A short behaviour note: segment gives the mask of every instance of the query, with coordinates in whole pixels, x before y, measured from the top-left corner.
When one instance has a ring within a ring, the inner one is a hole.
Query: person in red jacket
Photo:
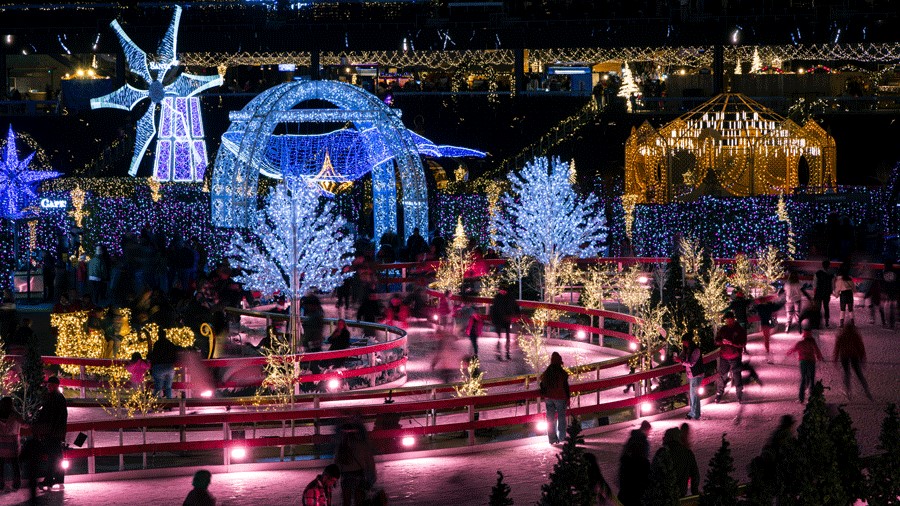
[[[866,379],[862,372],[861,367],[865,362],[866,358],[866,350],[860,334],[852,319],[849,324],[838,332],[836,338],[833,355],[834,362],[840,361],[843,368],[843,375],[846,395],[849,401],[851,396],[850,375],[850,368],[852,367],[863,388],[865,394],[869,401],[873,399]]]
[[[788,351],[788,355],[795,353],[798,355],[801,375],[801,379],[799,393],[799,402],[802,404],[805,400],[805,394],[808,387],[810,392],[815,381],[816,361],[823,361],[823,356],[809,329],[802,330],[802,339],[798,342]]]
[[[715,338],[715,344],[720,347],[720,356],[718,362],[718,368],[717,393],[714,401],[720,404],[725,388],[725,384],[728,373],[731,372],[732,379],[735,389],[738,402],[742,404],[742,380],[741,376],[742,364],[742,354],[747,342],[746,330],[736,322],[735,314],[731,311],[727,311],[724,316],[726,324],[717,331]]]

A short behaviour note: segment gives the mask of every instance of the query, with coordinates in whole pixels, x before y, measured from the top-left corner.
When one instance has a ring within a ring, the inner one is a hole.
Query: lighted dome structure
[[[741,94],[720,94],[657,130],[646,122],[633,130],[626,143],[625,194],[635,203],[666,203],[674,201],[691,201],[703,195],[730,196],[741,197],[789,192],[801,186],[812,192],[822,192],[836,185],[836,149],[834,139],[811,119],[801,126]]]
[[[249,211],[256,208],[259,175],[277,179],[294,176],[316,184],[328,195],[341,191],[366,174],[371,173],[375,238],[393,230],[407,238],[418,227],[423,234],[428,232],[428,205],[422,157],[484,157],[486,153],[461,147],[438,145],[406,128],[401,119],[401,111],[389,107],[377,97],[356,86],[336,81],[295,81],[270,88],[251,100],[244,109],[230,113],[231,125],[223,135],[213,172],[211,192],[213,222],[220,227],[243,227],[248,225]],[[316,124],[329,130],[314,135],[295,133],[300,124]],[[398,214],[398,206],[402,212],[402,227]]]

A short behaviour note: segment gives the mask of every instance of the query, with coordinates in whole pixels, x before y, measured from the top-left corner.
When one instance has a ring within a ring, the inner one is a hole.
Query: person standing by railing
[[[541,395],[545,398],[546,414],[548,425],[548,436],[550,444],[556,444],[565,441],[567,425],[566,416],[566,409],[569,405],[570,391],[568,380],[568,374],[563,367],[563,360],[559,352],[553,352],[548,366],[541,376],[540,383]]]
[[[690,337],[685,336],[682,340],[682,352],[674,358],[676,362],[682,363],[686,370],[689,386],[689,404],[690,408],[689,413],[686,418],[695,420],[699,420],[701,415],[701,409],[699,395],[699,391],[704,375],[704,369],[701,351]]]
[[[24,422],[20,415],[14,410],[12,397],[7,396],[0,399],[0,491],[5,491],[5,464],[9,462],[12,472],[12,490],[18,490],[21,485],[21,477],[19,455],[20,430]]]
[[[65,440],[67,420],[67,408],[66,399],[59,390],[60,383],[58,377],[54,376],[47,380],[42,402],[33,426],[33,432],[35,436],[39,440],[48,459],[46,472],[44,480],[38,485],[42,488],[51,488],[55,484],[64,484],[64,473],[62,467],[63,444]]]

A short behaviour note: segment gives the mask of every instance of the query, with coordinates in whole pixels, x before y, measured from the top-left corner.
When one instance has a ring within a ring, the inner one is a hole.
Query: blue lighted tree
[[[149,107],[137,124],[134,154],[129,170],[130,175],[135,176],[144,154],[155,136],[159,133],[153,174],[158,180],[199,181],[203,179],[207,163],[207,155],[201,118],[199,100],[193,96],[208,88],[221,85],[223,81],[221,76],[202,76],[181,72],[173,78],[174,73],[178,71],[179,63],[176,52],[178,27],[180,23],[181,7],[176,5],[173,18],[157,50],[157,54],[152,59],[130,39],[118,22],[114,20],[110,25],[115,32],[123,49],[129,70],[141,80],[140,89],[127,83],[112,93],[91,100],[91,109],[108,108],[132,110],[146,98],[150,99]],[[156,114],[158,107],[161,112],[157,129]]]
[[[8,132],[6,145],[3,151],[3,158],[0,162],[0,218],[13,219],[21,217],[24,206],[37,196],[35,189],[36,184],[44,180],[55,178],[59,176],[59,172],[26,170],[36,153],[32,153],[23,159],[19,158],[16,146],[16,136],[11,125]]]
[[[606,220],[595,196],[590,194],[584,197],[577,194],[571,181],[569,164],[557,159],[538,158],[526,164],[519,174],[510,174],[511,192],[501,198],[501,210],[492,216],[492,227],[494,238],[501,252],[508,257],[525,255],[533,258],[544,267],[545,283],[555,278],[564,259],[568,257],[587,257],[597,255],[604,251],[603,243],[606,239]]]
[[[353,250],[353,239],[345,230],[345,221],[337,215],[332,201],[322,201],[317,190],[299,178],[288,178],[286,182],[274,188],[269,196],[266,207],[253,213],[248,238],[238,233],[233,237],[228,253],[234,267],[241,269],[242,274],[235,279],[247,287],[268,294],[279,292],[287,295],[291,302],[292,328],[294,337],[299,336],[299,298],[310,289],[330,291],[340,284],[349,274],[342,272],[342,266],[349,264]]]

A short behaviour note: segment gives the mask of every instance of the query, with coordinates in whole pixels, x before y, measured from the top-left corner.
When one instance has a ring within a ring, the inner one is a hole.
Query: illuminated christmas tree
[[[606,239],[606,221],[595,196],[580,197],[569,180],[569,165],[559,159],[538,158],[526,164],[520,173],[510,175],[511,191],[501,198],[502,210],[492,218],[492,227],[496,232],[495,239],[501,252],[508,257],[528,256],[533,258],[544,267],[545,280],[557,279],[556,272],[567,257],[586,257],[598,255],[604,251],[603,243]]]
[[[622,80],[617,96],[625,98],[628,113],[629,112],[633,112],[631,97],[639,95],[641,91],[635,81],[631,70],[626,60],[623,65]]]
[[[450,244],[446,258],[441,260],[436,271],[435,280],[431,287],[440,290],[448,290],[452,293],[461,293],[466,271],[472,266],[472,254],[467,250],[469,242],[460,216],[457,223],[453,240]]]
[[[249,288],[271,294],[277,292],[287,295],[291,302],[291,332],[293,337],[299,337],[299,298],[311,289],[329,291],[340,285],[349,273],[342,273],[342,267],[348,264],[353,251],[353,239],[345,231],[345,221],[335,214],[333,202],[322,202],[316,189],[299,180],[290,178],[287,182],[274,188],[264,209],[255,211],[251,223],[249,239],[237,233],[232,239],[228,255],[232,260],[232,265],[243,272],[234,279]]]
[[[758,73],[762,68],[762,63],[758,52],[758,48],[754,48],[751,64],[750,73]]]

